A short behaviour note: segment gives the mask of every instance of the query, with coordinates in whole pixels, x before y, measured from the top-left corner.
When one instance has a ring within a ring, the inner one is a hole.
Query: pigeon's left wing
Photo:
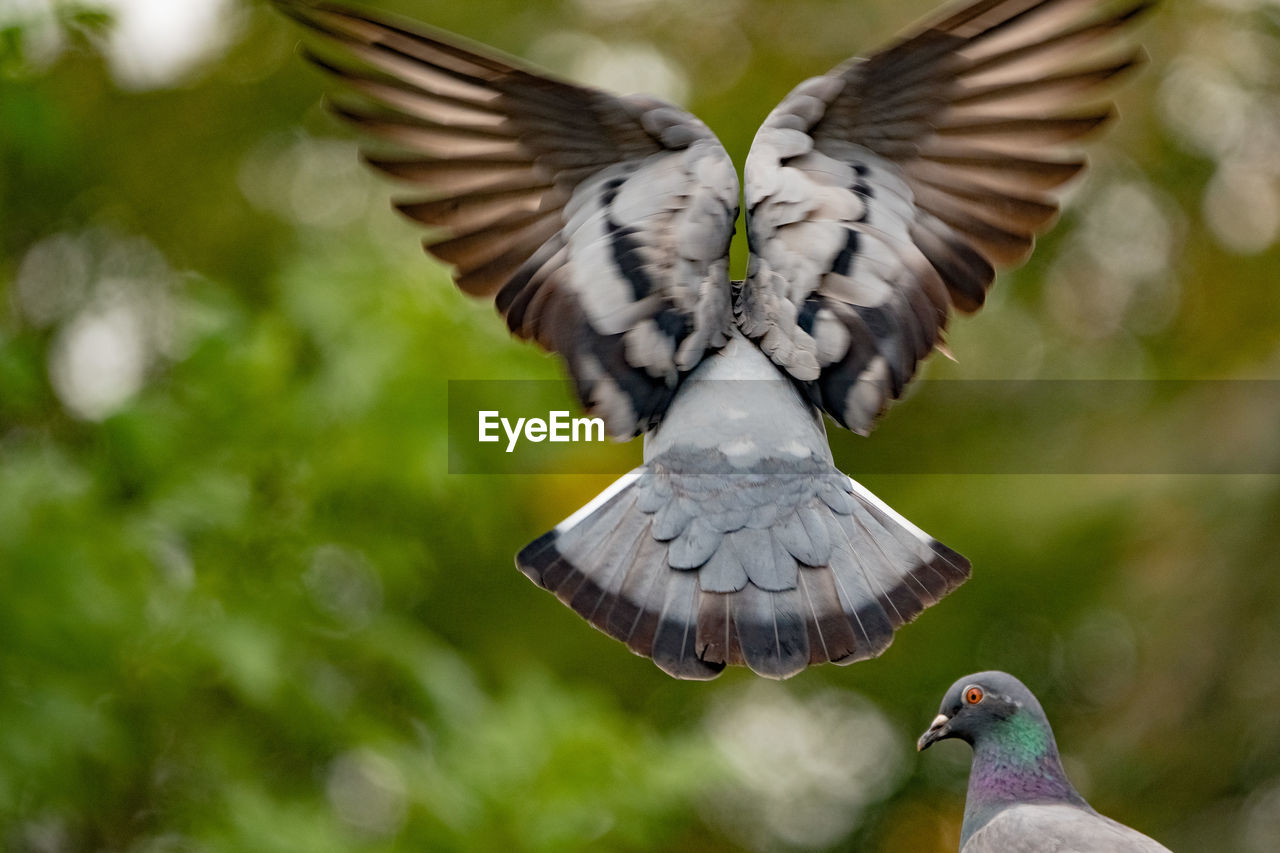
[[[898,397],[921,360],[938,344],[952,308],[971,313],[980,307],[997,268],[1013,267],[1029,256],[1035,235],[1049,227],[1059,211],[1054,191],[1084,167],[1068,145],[1108,120],[1113,108],[1099,101],[1103,86],[1142,57],[1123,35],[1127,24],[1152,4],[1147,0],[980,0],[935,21],[866,60],[852,60],[801,84],[771,113],[755,139],[747,161],[745,188],[752,259],[747,281],[735,300],[740,326],[780,366],[806,385],[812,397],[842,425],[866,433],[890,399]]]
[[[555,79],[416,27],[326,2],[274,0],[281,9],[326,37],[343,59],[311,58],[363,98],[361,104],[334,107],[340,115],[404,153],[368,158],[374,166],[415,188],[417,197],[397,204],[406,215],[430,228],[426,251],[454,266],[457,286],[470,295],[492,299],[514,333],[562,355],[585,407],[604,418],[610,433],[623,438],[658,424],[682,376],[693,369],[707,351],[724,345],[732,320],[727,254],[738,206],[738,182],[727,152],[701,121],[680,108],[641,96],[621,96]]]

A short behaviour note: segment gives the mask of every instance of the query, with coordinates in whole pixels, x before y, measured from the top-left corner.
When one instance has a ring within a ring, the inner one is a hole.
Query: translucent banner
[[[837,466],[850,474],[1233,474],[1280,474],[1280,380],[1066,380],[980,381],[936,380],[911,384],[907,398],[891,405],[870,437],[856,436],[827,420],[827,431]],[[456,474],[619,473],[641,463],[641,439],[619,444],[606,436],[603,423],[580,410],[567,381],[449,381],[449,471]],[[712,398],[747,402],[760,391],[750,381],[736,381]],[[726,443],[750,428],[748,419],[726,430]]]

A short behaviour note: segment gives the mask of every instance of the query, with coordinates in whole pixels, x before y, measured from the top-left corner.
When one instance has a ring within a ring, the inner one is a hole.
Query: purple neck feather
[[[974,756],[970,775],[962,837],[963,842],[1005,807],[1017,803],[1064,803],[1091,809],[1069,781],[1061,764],[1051,730],[1047,727],[1020,715],[1009,722],[1010,728],[999,736],[982,738],[974,747]]]
[[[1058,800],[1075,800],[1079,796],[1067,778],[1058,757],[1051,752],[1037,756],[1020,755],[1013,751],[994,745],[984,745],[976,750],[972,767],[968,795],[971,803],[974,799],[991,802]]]

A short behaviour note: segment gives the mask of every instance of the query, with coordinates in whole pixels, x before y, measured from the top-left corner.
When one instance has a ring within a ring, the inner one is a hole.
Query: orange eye
[[[967,704],[977,704],[984,698],[984,692],[980,687],[974,686],[969,686],[964,693],[964,699]]]

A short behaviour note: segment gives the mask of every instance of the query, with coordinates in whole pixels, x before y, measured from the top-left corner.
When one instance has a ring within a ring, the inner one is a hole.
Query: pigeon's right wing
[[[403,154],[368,158],[374,166],[416,188],[418,197],[397,205],[405,214],[430,228],[426,251],[455,266],[455,281],[465,293],[493,300],[513,332],[563,356],[584,406],[604,418],[610,433],[620,437],[640,433],[658,423],[679,381],[708,351],[723,345],[732,322],[727,254],[738,206],[738,182],[728,154],[702,122],[679,108],[642,96],[619,97],[520,68],[505,60],[451,43],[417,28],[325,2],[275,0],[280,9],[326,37],[342,60],[311,57],[364,99],[360,105],[335,107],[338,113],[372,136],[393,144]]]
[[[771,113],[755,139],[746,166],[746,197],[752,265],[737,302],[740,326],[776,363],[802,382],[828,413],[847,428],[867,433],[890,398],[897,398],[923,358],[939,343],[952,308],[971,313],[980,307],[997,268],[1009,268],[1026,260],[1036,235],[1051,226],[1058,212],[1055,190],[1085,165],[1069,145],[1110,118],[1111,106],[1100,102],[1102,86],[1141,58],[1123,31],[1153,0],[980,0],[924,26],[866,60],[852,60],[800,85]]]

